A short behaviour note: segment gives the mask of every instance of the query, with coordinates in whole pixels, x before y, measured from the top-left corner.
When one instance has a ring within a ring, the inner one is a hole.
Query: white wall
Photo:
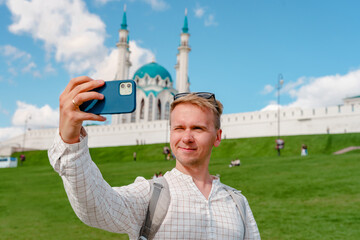
[[[323,134],[325,134],[329,129],[329,133],[360,132],[360,106],[355,106],[347,105],[345,106],[334,106],[325,108],[307,109],[294,108],[280,111],[280,136],[289,135]],[[254,112],[223,115],[222,122],[223,136],[227,138],[258,137],[265,136],[278,136],[278,124],[277,111],[264,111],[262,112]]]
[[[320,134],[332,133],[341,133],[360,132],[360,105],[343,105],[341,106],[334,106],[325,108],[307,109],[294,108],[280,111],[280,135],[297,135]],[[91,126],[85,127],[89,135],[89,147],[99,147],[159,143],[169,142],[169,128],[167,120],[161,120],[143,123],[130,123],[117,125],[95,126]],[[277,111],[263,111],[261,112],[253,112],[223,115],[222,120],[223,138],[239,138],[269,136],[277,136],[278,130],[278,124]],[[25,136],[25,149],[48,149],[53,141],[56,129],[29,130]],[[4,142],[0,143],[0,156],[9,156],[14,149],[23,147],[24,134]]]

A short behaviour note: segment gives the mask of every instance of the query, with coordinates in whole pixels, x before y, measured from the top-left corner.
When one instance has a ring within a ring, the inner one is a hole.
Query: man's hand
[[[103,94],[93,91],[89,91],[104,85],[104,80],[94,80],[85,76],[73,78],[69,83],[61,95],[59,100],[60,104],[60,120],[59,127],[60,135],[63,141],[70,144],[74,143],[79,142],[80,133],[83,120],[105,121],[107,119],[102,116],[90,113],[83,112],[79,109],[79,105],[80,105],[84,102],[95,99],[101,100],[104,98]]]

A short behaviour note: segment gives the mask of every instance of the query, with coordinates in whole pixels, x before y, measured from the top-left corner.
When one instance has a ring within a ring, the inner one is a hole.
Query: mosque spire
[[[121,29],[126,30],[127,30],[127,25],[126,10],[126,4],[124,4],[124,10],[122,22],[121,27]]]
[[[126,5],[124,5],[124,10],[123,17],[120,29],[119,30],[119,40],[116,44],[117,48],[117,54],[118,56],[116,73],[114,79],[112,80],[122,80],[129,79],[129,70],[131,66],[130,58],[129,39],[129,32],[127,28]],[[113,115],[112,118],[112,124],[119,124],[123,122],[123,115]],[[130,114],[126,117],[129,118],[129,123],[130,121]]]
[[[180,45],[178,48],[179,51],[177,55],[177,64],[175,65],[176,73],[176,87],[179,93],[184,92],[189,92],[189,86],[190,84],[188,74],[188,70],[189,60],[188,62],[189,53],[191,49],[189,45],[189,38],[190,36],[188,27],[187,10],[186,8],[185,11],[185,15],[184,24],[182,29],[182,33],[180,35]]]
[[[185,15],[184,24],[182,29],[182,33],[188,33],[188,29],[189,31],[188,27],[187,12],[187,8],[185,8]]]

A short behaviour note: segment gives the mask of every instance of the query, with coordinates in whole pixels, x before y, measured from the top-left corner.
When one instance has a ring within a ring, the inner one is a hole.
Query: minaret
[[[116,74],[114,80],[124,80],[129,79],[129,71],[131,64],[130,60],[129,39],[129,32],[127,29],[126,6],[125,4],[124,6],[124,10],[122,22],[121,27],[119,31],[119,42],[115,43],[118,49],[118,61]],[[115,114],[117,115],[112,115],[112,125],[114,125],[119,124],[125,121],[125,122],[130,120],[130,114]]]
[[[119,41],[116,45],[118,49],[118,62],[116,75],[114,80],[124,80],[129,78],[129,69],[131,65],[131,63],[129,59],[130,55],[129,44],[129,32],[127,29],[126,7],[126,5],[125,4],[124,6],[124,10],[122,22],[121,27],[119,31]]]
[[[191,50],[188,43],[190,35],[188,32],[188,30],[187,9],[185,9],[185,16],[184,23],[180,37],[180,45],[178,48],[179,53],[177,55],[177,64],[175,65],[176,73],[176,87],[179,93],[182,92],[189,92],[188,69],[188,57],[189,53]]]

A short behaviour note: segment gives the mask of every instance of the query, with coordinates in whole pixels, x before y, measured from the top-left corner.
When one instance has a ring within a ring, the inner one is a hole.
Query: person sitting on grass
[[[241,164],[240,159],[237,159],[230,162],[232,163],[228,166],[231,167],[236,166],[240,166]]]

